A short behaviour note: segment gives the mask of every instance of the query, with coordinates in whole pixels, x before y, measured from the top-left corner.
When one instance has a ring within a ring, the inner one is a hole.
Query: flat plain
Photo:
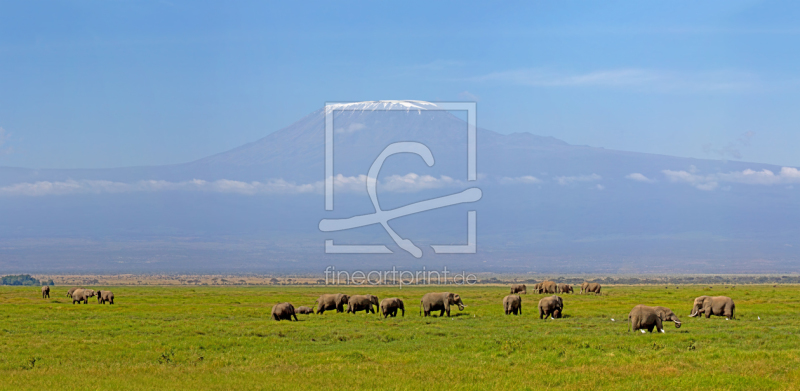
[[[642,286],[603,286],[603,296],[563,294],[565,318],[540,320],[536,306],[542,295],[523,293],[523,315],[504,315],[501,304],[508,286],[407,286],[403,287],[299,286],[86,286],[115,292],[116,305],[99,305],[93,297],[88,304],[72,304],[65,294],[69,286],[52,286],[51,298],[42,300],[39,287],[0,287],[0,389],[265,389],[269,390],[298,389],[550,390],[557,389],[606,390],[652,390],[657,389],[800,390],[800,287],[796,285]],[[401,297],[406,303],[406,316],[384,319],[375,314],[326,312],[321,315],[298,315],[300,322],[270,320],[271,305],[285,301],[310,307],[322,293],[374,294],[380,297]],[[665,324],[666,334],[627,332],[627,314],[635,304],[661,305],[671,308],[684,322],[680,329]],[[452,317],[420,317],[420,296],[436,290],[458,292],[467,306],[463,311],[453,308]],[[688,318],[694,297],[702,295],[732,296],[736,304],[736,318]]]

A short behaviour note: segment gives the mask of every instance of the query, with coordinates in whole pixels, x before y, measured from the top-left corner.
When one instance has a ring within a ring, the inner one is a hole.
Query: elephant
[[[291,321],[293,316],[295,321],[298,321],[295,311],[294,307],[291,303],[285,302],[284,303],[280,303],[273,306],[271,316],[273,320],[278,321],[283,320],[287,320]]]
[[[653,307],[644,305],[636,305],[631,311],[628,316],[629,327],[629,331],[634,330],[641,330],[642,334],[646,331],[652,332],[655,327],[659,332],[664,333],[662,321],[674,321],[676,329],[681,327],[681,322],[675,314],[668,308],[660,306]]]
[[[73,304],[83,302],[83,304],[88,304],[88,298],[95,296],[95,291],[90,289],[76,289],[72,294]]]
[[[695,299],[692,311],[689,317],[695,317],[705,313],[707,319],[712,315],[719,316],[724,316],[728,319],[734,319],[735,315],[735,304],[731,298],[724,296],[716,296],[712,297],[708,296],[700,296]]]
[[[82,288],[74,287],[70,289],[69,290],[66,295],[68,297],[72,298],[74,291],[78,290],[79,289],[84,289]]]
[[[403,301],[398,298],[385,298],[380,303],[380,312],[385,318],[389,316],[396,317],[398,308],[402,311],[402,316],[404,317],[405,310]]]
[[[542,283],[536,283],[534,286],[534,290],[533,288],[534,293],[541,293],[541,291]]]
[[[558,293],[574,293],[574,290],[572,286],[568,284],[562,284],[558,286]]]
[[[510,294],[514,294],[521,293],[527,294],[527,288],[525,284],[515,284],[511,286]]]
[[[312,308],[305,306],[301,306],[297,308],[295,312],[297,314],[305,314],[303,315],[313,314],[314,312]]]
[[[448,292],[438,292],[436,293],[426,293],[421,300],[421,316],[423,311],[426,317],[431,315],[431,311],[440,311],[440,317],[446,313],[449,318],[450,314],[450,305],[457,305],[460,311],[462,311],[466,305],[464,305],[459,295]]]
[[[545,281],[543,282],[542,282],[540,287],[537,293],[550,293],[554,294],[558,292],[557,291],[558,287],[556,283],[552,281]]]
[[[589,293],[594,293],[599,296],[601,289],[601,285],[598,283],[594,283],[584,282],[581,286],[581,290],[580,294]]]
[[[556,295],[551,296],[543,298],[539,301],[538,306],[540,315],[540,319],[544,319],[548,317],[555,318],[561,318],[563,309],[563,299]]]
[[[503,306],[505,314],[508,315],[513,313],[515,315],[519,314],[520,316],[522,313],[522,301],[520,295],[507,295],[503,300]]]
[[[316,303],[317,307],[316,314],[323,314],[327,310],[331,310],[335,309],[337,313],[344,312],[344,305],[349,303],[350,296],[345,294],[323,294],[317,299]]]
[[[46,285],[41,287],[42,298],[49,298],[50,296],[50,287]]]
[[[102,290],[97,292],[97,297],[98,303],[103,304],[107,302],[111,304],[114,304],[114,296],[113,292],[109,291],[102,291]]]
[[[371,295],[354,295],[349,298],[348,304],[348,308],[347,312],[354,314],[359,311],[365,311],[368,313],[377,313],[373,307],[378,308],[379,306],[379,301],[377,296]]]

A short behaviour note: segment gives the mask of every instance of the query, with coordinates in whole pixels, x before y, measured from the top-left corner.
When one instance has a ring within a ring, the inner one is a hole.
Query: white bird
[[[761,316],[758,316],[758,320],[761,320],[760,317]]]
[[[615,321],[615,319],[611,318],[611,321]]]

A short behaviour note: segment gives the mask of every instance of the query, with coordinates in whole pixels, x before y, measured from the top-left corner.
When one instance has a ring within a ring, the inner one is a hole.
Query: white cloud
[[[561,185],[567,185],[579,182],[587,182],[598,181],[603,178],[599,175],[594,173],[590,175],[566,176],[560,176],[555,178],[557,182]]]
[[[683,171],[663,170],[662,173],[672,182],[686,183],[702,190],[714,190],[722,182],[746,184],[751,185],[784,185],[796,183],[800,183],[800,170],[790,167],[782,167],[780,171],[776,174],[769,170],[765,169],[758,171],[750,169],[725,173],[721,173],[706,175],[702,175],[691,172]]]
[[[600,184],[597,184],[596,187],[596,189],[600,190],[604,190],[605,188],[606,187]]]
[[[447,176],[441,176],[437,178],[427,175],[420,176],[414,173],[409,173],[404,176],[394,175],[387,177],[379,188],[379,190],[394,192],[412,192],[455,185],[462,183]]]
[[[528,175],[529,176],[511,177],[504,177],[499,179],[500,184],[533,184],[542,183],[541,180],[535,177]]]
[[[142,192],[181,191],[197,191],[219,193],[250,195],[273,194],[302,194],[311,193],[322,194],[324,190],[324,181],[305,184],[298,184],[280,179],[269,180],[262,182],[256,181],[248,182],[224,179],[212,181],[194,179],[189,181],[174,182],[159,180],[146,180],[129,183],[99,180],[77,180],[26,182],[0,187],[0,196],[34,196],[84,194],[108,194]],[[427,175],[421,176],[413,172],[403,176],[395,175],[385,178],[378,186],[378,191],[405,193],[449,186],[463,185],[464,183],[443,175],[438,178]],[[334,177],[335,192],[356,193],[366,194],[367,175],[345,176],[340,174]]]
[[[555,71],[539,68],[528,68],[495,72],[471,78],[472,81],[491,82],[500,82],[538,87],[594,87],[617,88],[635,88],[651,91],[661,92],[684,91],[696,92],[701,91],[738,91],[751,90],[758,87],[762,84],[758,77],[749,73],[724,70],[691,73],[687,72],[673,72],[660,70],[629,68],[598,70],[581,73],[571,73],[560,71]]]
[[[321,182],[313,184],[298,185],[281,179],[264,182],[247,182],[228,180],[207,181],[195,179],[190,181],[173,182],[158,180],[147,180],[130,183],[96,180],[41,181],[32,183],[21,183],[0,187],[0,195],[35,196],[81,194],[98,194],[105,193],[109,194],[137,192],[181,191],[199,191],[253,195],[258,194],[285,194],[321,192]]]
[[[627,175],[626,174],[625,178],[636,181],[650,183],[656,182],[652,179],[648,178],[644,175],[640,173],[632,173]]]

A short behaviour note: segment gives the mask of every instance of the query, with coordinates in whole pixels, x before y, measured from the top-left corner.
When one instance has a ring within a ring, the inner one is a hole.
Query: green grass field
[[[564,319],[540,320],[536,308],[540,295],[523,295],[523,316],[504,316],[501,303],[509,288],[503,286],[374,288],[254,286],[225,287],[111,287],[116,296],[116,305],[74,305],[64,295],[68,287],[54,287],[50,299],[40,299],[39,287],[0,287],[0,389],[227,389],[463,389],[476,390],[499,389],[653,390],[657,389],[800,390],[800,289],[796,286],[739,286],[735,288],[687,286],[605,286],[601,297],[564,294]],[[311,305],[320,294],[340,292],[404,298],[407,308],[406,317],[383,319],[375,315],[327,312],[323,315],[299,315],[300,322],[272,321],[269,316],[273,303],[288,301],[296,306]],[[665,324],[666,334],[627,333],[626,315],[635,304],[669,306],[684,322],[681,329]],[[425,292],[447,290],[459,293],[468,307],[449,318],[419,317],[419,300]],[[688,318],[693,298],[700,295],[726,295],[735,299],[737,320]]]

